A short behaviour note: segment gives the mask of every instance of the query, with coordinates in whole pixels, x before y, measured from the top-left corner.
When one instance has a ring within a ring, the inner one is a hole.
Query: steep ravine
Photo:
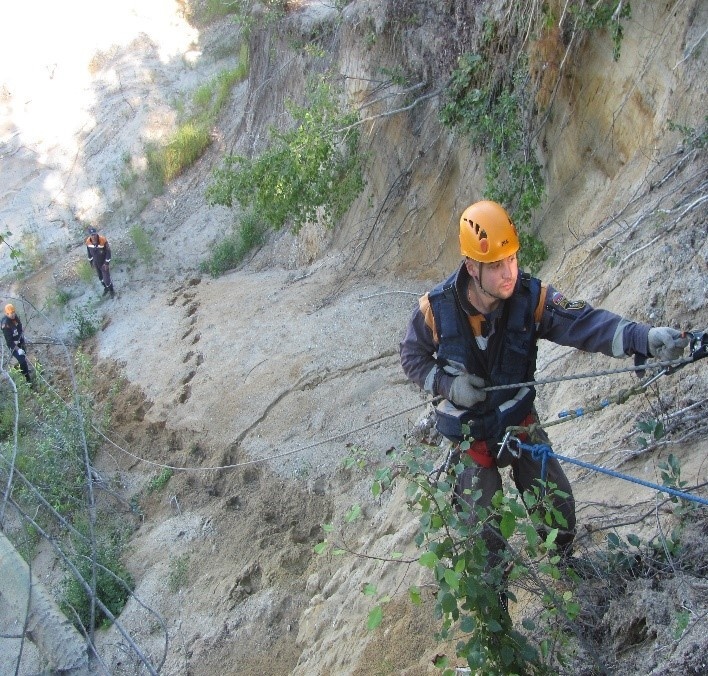
[[[73,130],[75,145],[43,164],[29,152],[15,98],[5,96],[4,148],[2,206],[64,220],[46,238],[55,260],[34,277],[3,289],[36,302],[65,286],[75,291],[77,306],[97,292],[68,273],[82,256],[81,223],[97,221],[115,246],[117,300],[99,304],[103,325],[91,349],[105,393],[121,382],[98,472],[128,500],[140,495],[141,515],[116,502],[137,528],[126,557],[141,604],[131,600],[119,619],[156,665],[165,651],[164,674],[431,674],[436,653],[454,654],[454,646],[436,642],[432,595],[418,608],[406,600],[407,585],[430,582],[421,566],[382,563],[393,550],[415,559],[416,516],[407,508],[403,484],[374,501],[369,490],[372,470],[389,462],[388,449],[400,447],[425,409],[425,397],[405,380],[398,363],[397,345],[418,296],[457,265],[456,227],[460,210],[482,194],[483,166],[464,140],[439,126],[437,96],[366,124],[361,147],[369,155],[366,190],[332,232],[308,225],[297,235],[277,233],[239,269],[215,280],[198,273],[199,265],[234,218],[227,209],[206,206],[204,191],[224,154],[262,148],[269,125],[282,122],[286,99],[299,100],[307,75],[325,64],[296,47],[315,32],[330,31],[328,66],[347,76],[347,94],[373,116],[406,106],[406,94],[394,89],[378,97],[381,72],[403,66],[434,91],[481,26],[482,10],[505,14],[501,3],[451,2],[409,3],[356,0],[339,11],[322,3],[300,3],[279,27],[252,31],[250,79],[236,89],[217,126],[209,153],[138,213],[136,202],[123,201],[116,177],[125,152],[139,154],[142,141],[167,134],[174,114],[169,103],[232,62],[217,58],[239,33],[229,20],[196,29],[169,12],[162,21],[175,28],[172,58],[165,58],[156,30],[96,46],[89,83],[91,125]],[[559,87],[538,143],[549,189],[535,226],[551,251],[540,275],[569,294],[643,321],[693,328],[707,328],[708,252],[704,201],[679,218],[686,194],[700,200],[705,153],[687,148],[669,121],[696,128],[704,123],[706,2],[634,3],[616,63],[607,34],[585,42]],[[637,588],[602,619],[609,652],[601,658],[610,673],[699,674],[706,650],[705,581],[678,580],[675,587]],[[635,425],[639,413],[693,406],[704,416],[708,381],[699,365],[684,369],[647,396],[552,430],[554,445],[562,452],[659,482],[658,464],[671,452],[680,457],[689,484],[706,482],[706,443],[701,436],[636,456]],[[581,551],[601,546],[607,515],[601,504],[642,504],[653,495],[622,483],[571,469],[579,503]],[[539,406],[547,418],[633,383],[628,373],[540,387]],[[542,345],[539,376],[571,375],[618,366],[616,362]],[[146,673],[114,627],[97,638],[98,651],[111,674]],[[324,522],[342,526],[348,548],[365,556],[313,556]],[[138,263],[127,229],[136,221],[153,237],[158,253],[150,267]],[[367,581],[392,598],[379,631],[365,630],[372,599],[360,593]],[[181,466],[161,493],[144,491],[159,469],[151,464]],[[673,621],[683,607],[696,621],[686,639],[673,639]],[[168,583],[179,559],[187,562],[186,583],[174,592]],[[50,327],[34,323],[36,333],[69,332],[68,322],[57,316]],[[367,470],[343,469],[342,461],[363,452]],[[621,639],[643,623],[648,627],[642,645]],[[571,673],[591,673],[597,662],[583,654]],[[345,514],[354,503],[362,506],[362,519],[344,527]],[[40,668],[29,651],[24,674]],[[165,632],[146,606],[164,618]],[[522,598],[515,616],[529,609]]]

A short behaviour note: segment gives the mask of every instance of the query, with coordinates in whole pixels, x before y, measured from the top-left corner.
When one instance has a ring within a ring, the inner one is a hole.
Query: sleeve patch
[[[577,311],[583,309],[587,303],[583,300],[577,301],[571,301],[568,299],[560,292],[555,292],[550,301],[555,305],[565,310]]]

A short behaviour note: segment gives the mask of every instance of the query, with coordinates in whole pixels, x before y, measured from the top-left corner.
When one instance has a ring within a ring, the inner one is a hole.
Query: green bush
[[[235,230],[213,245],[211,254],[208,259],[200,264],[200,270],[216,278],[233,269],[242,261],[249,252],[263,242],[266,227],[262,220],[254,214],[246,214],[242,218],[239,228]]]
[[[206,192],[209,203],[232,207],[234,202],[259,214],[276,231],[289,222],[296,232],[305,222],[320,219],[329,227],[343,215],[364,187],[361,158],[357,151],[358,133],[352,125],[357,119],[356,113],[342,113],[338,110],[334,88],[323,78],[310,92],[310,105],[302,108],[291,103],[287,106],[296,123],[296,127],[286,132],[270,129],[271,144],[261,155],[253,159],[242,156],[228,156],[223,167],[215,171],[214,180]]]
[[[134,580],[120,559],[125,533],[117,529],[99,539],[93,555],[88,539],[77,539],[76,552],[73,557],[73,563],[85,582],[91,585],[92,575],[92,559],[96,560],[96,596],[114,616],[118,616],[123,609],[134,587]],[[60,605],[67,616],[73,619],[76,627],[85,629],[111,626],[111,622],[106,614],[96,605],[93,626],[91,622],[91,596],[80,581],[69,573],[64,581],[62,597]]]
[[[79,261],[76,266],[76,271],[77,275],[82,282],[89,284],[96,278],[96,274],[95,270],[91,264],[88,260],[84,258]]]
[[[493,81],[487,81],[488,63],[480,54],[466,54],[461,57],[446,93],[446,101],[441,110],[441,121],[445,126],[458,128],[468,135],[474,145],[485,153],[485,186],[484,197],[499,202],[507,208],[520,228],[529,223],[534,210],[539,206],[545,190],[541,167],[534,154],[529,149],[529,143],[522,121],[524,117],[525,98],[522,92],[523,78],[518,77],[499,89]]]
[[[169,481],[173,475],[173,470],[167,467],[162,469],[162,470],[159,474],[155,476],[148,482],[147,489],[148,492],[154,492],[162,489]]]
[[[79,343],[93,336],[97,333],[99,325],[98,318],[91,308],[89,303],[74,309],[70,317],[78,338]]]

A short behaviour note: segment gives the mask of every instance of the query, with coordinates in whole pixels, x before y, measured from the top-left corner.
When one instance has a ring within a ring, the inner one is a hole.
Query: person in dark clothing
[[[111,251],[110,246],[106,238],[98,233],[95,228],[89,228],[89,235],[86,240],[87,253],[89,262],[96,270],[99,279],[104,288],[103,295],[110,294],[111,298],[115,297],[114,289],[110,273]]]
[[[0,323],[1,328],[8,348],[19,364],[22,373],[28,382],[31,382],[31,378],[26,353],[26,348],[22,323],[16,313],[14,306],[11,304],[6,304],[4,311],[4,315]]]
[[[504,208],[495,202],[483,201],[469,205],[460,218],[460,249],[464,259],[457,271],[420,299],[400,346],[401,365],[407,377],[426,391],[443,399],[435,409],[437,430],[456,445],[464,439],[463,425],[468,425],[473,442],[467,452],[473,461],[456,479],[456,499],[470,504],[469,520],[476,520],[474,506],[490,507],[493,495],[503,487],[499,469],[510,465],[512,477],[521,494],[539,485],[542,463],[523,451],[517,459],[506,451],[497,457],[506,428],[539,422],[534,406],[535,390],[529,386],[485,392],[485,387],[534,381],[538,339],[619,358],[636,354],[667,360],[679,359],[689,340],[669,326],[656,328],[623,318],[607,310],[596,309],[584,301],[570,301],[563,293],[518,269],[517,256],[519,241],[516,229]],[[571,486],[557,459],[547,459],[547,480],[568,496],[552,496],[555,506],[565,518],[566,525],[554,524],[560,529],[556,541],[560,553],[570,557],[576,527],[575,506]],[[489,552],[488,566],[500,564],[505,544],[496,524],[486,527],[483,535]],[[549,444],[548,438],[541,428],[533,442]],[[473,504],[469,495],[479,488],[482,496]]]

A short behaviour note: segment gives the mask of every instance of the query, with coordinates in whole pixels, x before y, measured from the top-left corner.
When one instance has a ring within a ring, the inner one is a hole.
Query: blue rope
[[[517,440],[518,447],[522,450],[530,452],[534,460],[541,460],[541,478],[545,483],[546,477],[547,458],[554,458],[571,463],[581,467],[609,475],[621,479],[625,480],[683,499],[699,503],[704,505],[708,505],[708,499],[697,496],[668,487],[659,485],[605,468],[572,458],[560,455],[553,452],[550,446],[546,444],[536,444],[538,445],[526,444]]]

